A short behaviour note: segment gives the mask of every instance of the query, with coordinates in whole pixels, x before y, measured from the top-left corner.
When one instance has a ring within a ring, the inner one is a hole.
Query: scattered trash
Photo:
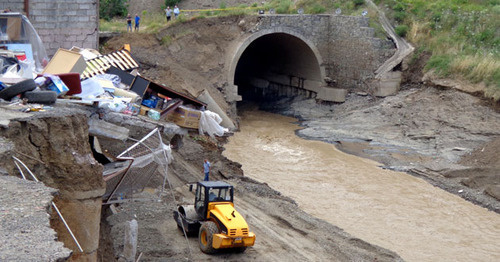
[[[78,53],[68,50],[60,48],[55,54],[43,71],[42,74],[51,74],[72,73],[70,72],[82,74],[87,67],[87,65],[82,55]]]
[[[155,121],[171,121],[184,128],[199,129],[199,133],[206,133],[211,136],[224,134],[228,130],[221,126],[221,122],[227,122],[227,116],[221,112],[204,111],[207,105],[193,97],[176,91],[142,76],[138,72],[139,65],[132,57],[130,53],[130,45],[126,45],[121,49],[102,55],[97,50],[73,47],[69,50],[60,48],[49,61],[42,43],[26,17],[19,14],[0,15],[0,19],[5,18],[7,22],[6,34],[0,35],[0,98],[19,105],[24,112],[39,112],[47,109],[43,105],[62,103],[76,103],[95,106],[109,111],[136,116],[141,115],[146,116]],[[111,137],[116,137],[114,128],[103,130],[101,126],[92,120],[88,123],[95,132],[108,133]],[[212,105],[213,99],[208,99]],[[211,105],[211,108],[220,109]]]
[[[159,121],[157,120],[160,120],[160,113],[157,111],[153,109],[152,109],[148,111],[148,115],[151,119]]]

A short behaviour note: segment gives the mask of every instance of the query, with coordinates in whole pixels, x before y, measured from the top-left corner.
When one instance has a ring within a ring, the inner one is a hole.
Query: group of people
[[[168,5],[166,9],[165,8],[166,19],[167,17],[167,22],[171,20],[172,12],[173,14],[175,19],[177,18],[180,12],[180,11],[177,5],[175,5],[173,11]]]
[[[127,17],[127,32],[132,32],[132,18],[130,14],[128,14]],[[139,29],[140,18],[138,14],[136,14],[135,17],[135,28],[134,26],[135,31],[138,31]]]
[[[177,5],[175,5],[173,11],[168,5],[166,9],[165,8],[166,19],[167,17],[167,22],[171,20],[172,14],[173,14],[175,19],[179,16],[180,12],[180,11]],[[130,14],[128,14],[127,17],[127,32],[132,32],[132,18]],[[134,30],[137,31],[139,30],[140,17],[137,13],[135,16],[135,25]]]

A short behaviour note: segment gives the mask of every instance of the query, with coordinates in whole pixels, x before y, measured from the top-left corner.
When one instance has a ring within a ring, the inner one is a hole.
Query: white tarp
[[[199,123],[199,133],[202,134],[207,133],[209,136],[214,137],[214,135],[219,136],[223,136],[225,132],[228,132],[228,129],[221,126],[220,123],[222,122],[222,118],[216,113],[207,110],[201,112],[201,115]]]

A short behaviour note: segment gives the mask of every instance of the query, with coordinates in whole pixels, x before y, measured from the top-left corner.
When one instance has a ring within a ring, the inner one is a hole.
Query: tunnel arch
[[[310,41],[302,35],[286,28],[276,28],[270,29],[262,30],[247,37],[237,49],[231,61],[231,67],[229,71],[228,82],[236,87],[235,92],[240,93],[242,87],[241,82],[247,80],[246,78],[270,80],[271,81],[284,81],[287,76],[297,77],[307,81],[305,88],[314,91],[322,85],[325,77],[325,69],[323,65],[323,60],[317,47]]]

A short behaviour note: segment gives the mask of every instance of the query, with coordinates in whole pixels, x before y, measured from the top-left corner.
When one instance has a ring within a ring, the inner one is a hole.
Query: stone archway
[[[325,76],[325,71],[322,58],[318,50],[315,45],[303,36],[293,31],[285,28],[270,29],[262,30],[246,38],[237,50],[232,59],[228,77],[228,83],[232,84],[236,87],[234,92],[241,93],[242,84],[252,81],[256,83],[274,82],[284,84],[292,83],[294,80],[299,81],[301,86],[307,90],[316,91],[323,85]]]

